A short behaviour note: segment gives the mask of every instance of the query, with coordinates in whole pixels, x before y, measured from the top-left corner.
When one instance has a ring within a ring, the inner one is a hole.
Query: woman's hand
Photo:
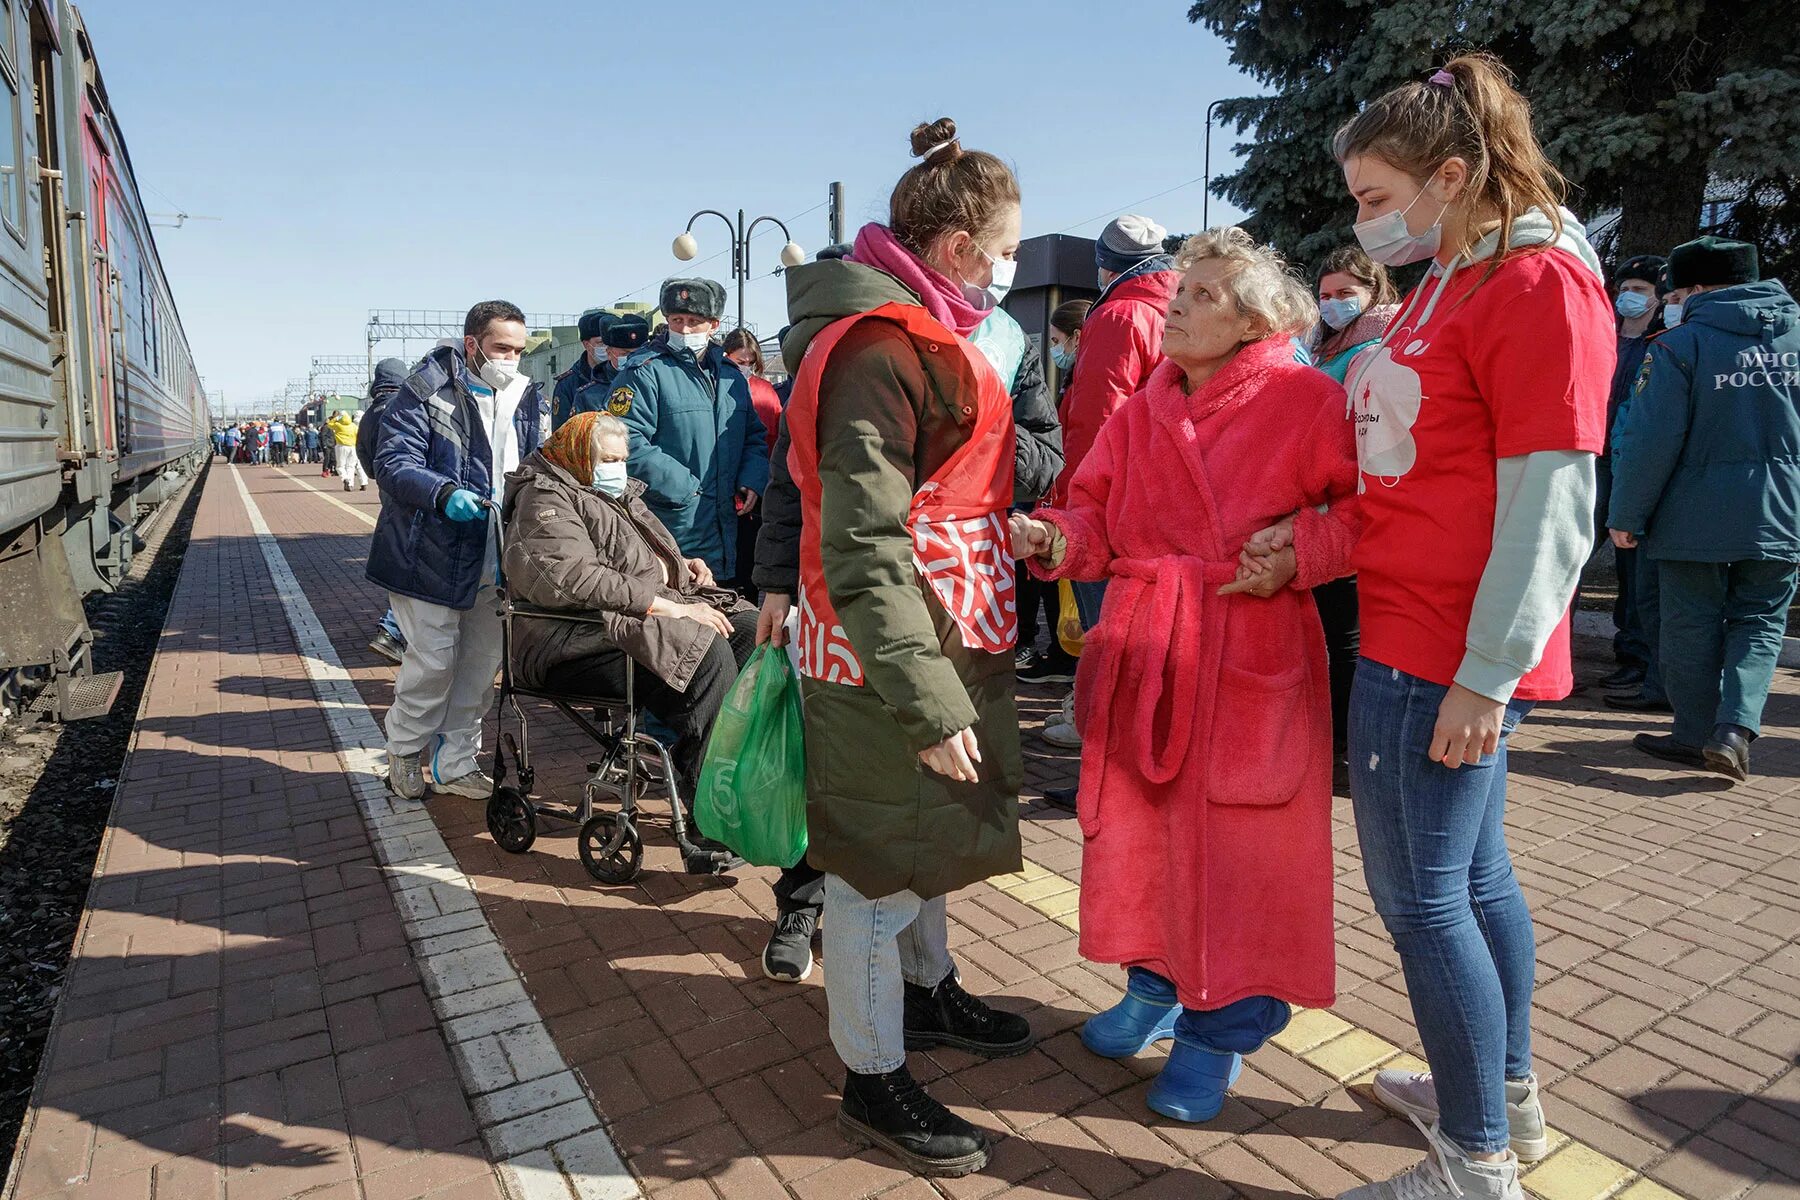
[[[1048,523],[1021,513],[1014,513],[1008,518],[1014,559],[1026,559],[1046,556],[1053,546],[1052,528]]]
[[[1273,525],[1257,532],[1245,544],[1244,553],[1257,557],[1266,557],[1291,546],[1293,542],[1295,519],[1292,514]]]
[[[966,728],[918,754],[921,762],[932,771],[954,780],[969,782],[978,782],[977,764],[982,761],[976,737],[972,728]]]
[[[1245,594],[1260,598],[1271,598],[1290,584],[1297,574],[1297,557],[1291,544],[1266,555],[1253,555],[1247,547],[1240,560],[1236,578],[1219,589],[1218,595]]]
[[[1498,747],[1506,705],[1453,683],[1441,704],[1428,755],[1430,759],[1454,770],[1463,764],[1475,765],[1485,756],[1495,753]]]
[[[728,638],[732,635],[733,629],[730,620],[717,610],[703,603],[682,603],[670,601],[659,596],[653,603],[647,615],[651,617],[689,620],[710,627],[721,636]]]
[[[785,646],[789,640],[785,624],[792,605],[791,597],[785,593],[765,592],[759,613],[756,634],[756,645],[771,644],[779,648]]]
[[[1639,540],[1636,536],[1628,531],[1614,529],[1609,531],[1610,539],[1615,548],[1628,550],[1637,548]]]
[[[686,559],[686,566],[691,579],[698,587],[711,587],[716,586],[715,578],[707,563],[702,559],[698,558]]]

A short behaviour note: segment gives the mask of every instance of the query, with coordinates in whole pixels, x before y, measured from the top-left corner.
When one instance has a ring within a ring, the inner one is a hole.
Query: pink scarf
[[[923,306],[932,317],[964,338],[968,338],[993,310],[976,306],[967,299],[961,288],[900,243],[886,226],[870,222],[858,232],[850,260],[880,270],[893,276],[903,285],[920,296]]]

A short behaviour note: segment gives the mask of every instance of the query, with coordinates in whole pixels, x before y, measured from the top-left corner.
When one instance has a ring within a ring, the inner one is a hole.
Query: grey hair
[[[629,439],[629,429],[620,419],[609,413],[602,412],[596,414],[592,435],[597,445],[603,439],[616,436]]]
[[[1202,260],[1219,259],[1227,263],[1230,293],[1239,313],[1262,323],[1267,336],[1299,333],[1313,328],[1319,321],[1319,311],[1311,289],[1273,247],[1258,244],[1243,228],[1233,226],[1214,228],[1188,238],[1176,253],[1175,266],[1183,273]]]

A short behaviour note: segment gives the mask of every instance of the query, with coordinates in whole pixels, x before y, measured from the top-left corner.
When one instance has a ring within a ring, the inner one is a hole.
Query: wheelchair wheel
[[[606,850],[620,821],[615,813],[595,814],[581,828],[578,843],[578,852],[584,867],[592,877],[603,883],[624,884],[633,881],[640,874],[642,863],[642,838],[635,825],[627,824],[623,826],[623,839],[616,850],[609,854]]]
[[[522,854],[530,849],[536,838],[536,812],[529,800],[517,789],[510,787],[500,787],[486,806],[486,825],[498,846],[509,853]]]

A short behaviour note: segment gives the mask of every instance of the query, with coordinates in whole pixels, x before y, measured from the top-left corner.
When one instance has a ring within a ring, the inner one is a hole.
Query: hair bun
[[[928,165],[935,161],[954,161],[961,153],[961,147],[956,135],[957,129],[955,121],[947,117],[942,117],[933,122],[915,126],[910,137],[911,156],[922,159]]]

